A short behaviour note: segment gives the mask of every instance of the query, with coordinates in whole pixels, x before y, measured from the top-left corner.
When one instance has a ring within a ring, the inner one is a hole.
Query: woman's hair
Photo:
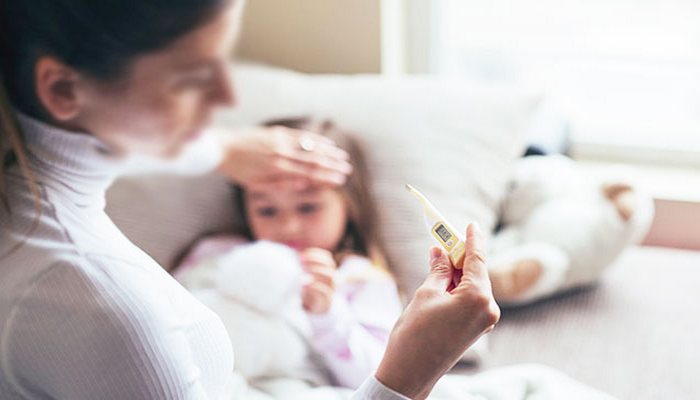
[[[6,168],[17,165],[25,183],[32,192],[36,217],[27,237],[37,228],[42,211],[39,188],[29,166],[22,133],[15,115],[15,109],[37,119],[50,123],[50,118],[36,95],[35,66],[40,57],[50,56],[81,73],[104,83],[120,83],[127,80],[131,66],[137,57],[165,48],[189,32],[203,25],[233,0],[0,0],[0,204],[8,213],[12,212],[4,180]],[[26,242],[22,241],[0,256],[0,260],[14,252]]]
[[[17,164],[37,199],[38,190],[28,165],[20,129],[14,115],[14,108],[34,118],[49,122],[50,118],[37,97],[35,87],[35,65],[41,57],[50,56],[85,75],[106,83],[116,83],[126,79],[133,61],[139,56],[165,48],[182,36],[202,25],[233,0],[141,0],[135,1],[113,0],[0,0],[0,197],[5,208],[9,208],[2,179],[4,171],[10,164]]]
[[[353,172],[343,186],[338,189],[347,205],[348,209],[348,219],[344,235],[334,253],[337,260],[348,254],[355,254],[364,256],[370,259],[374,265],[385,271],[390,272],[385,248],[380,234],[377,207],[370,186],[370,176],[362,144],[358,138],[351,133],[338,128],[329,120],[314,120],[310,118],[303,117],[272,120],[263,124],[267,126],[282,126],[316,132],[331,139],[342,149],[348,152],[353,166]],[[239,221],[243,222],[239,232],[250,240],[254,239],[247,216],[246,209],[244,188],[238,185],[233,185],[234,199]]]

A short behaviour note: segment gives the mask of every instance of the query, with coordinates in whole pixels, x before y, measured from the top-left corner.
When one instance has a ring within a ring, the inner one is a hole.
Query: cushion
[[[117,225],[128,238],[154,258],[160,265],[169,270],[175,267],[195,240],[205,234],[229,231],[234,224],[232,198],[226,180],[217,175],[191,176],[152,174],[148,175],[126,177],[119,180],[108,190],[106,211]]]
[[[422,280],[428,268],[428,249],[433,243],[424,225],[421,207],[404,188],[407,182],[421,190],[457,229],[464,230],[470,221],[478,221],[485,232],[495,226],[498,207],[505,193],[512,162],[523,150],[522,135],[539,104],[540,96],[531,90],[509,86],[491,86],[453,78],[415,77],[390,78],[373,75],[346,76],[326,75],[309,75],[259,66],[240,66],[235,69],[239,104],[235,109],[222,113],[218,122],[225,127],[249,126],[273,118],[307,115],[332,119],[339,127],[356,132],[365,143],[370,173],[374,176],[372,186],[379,204],[380,220],[393,269],[402,288],[410,293]],[[186,241],[206,231],[232,224],[229,200],[222,192],[222,184],[208,177],[211,187],[190,183],[179,184],[159,177],[126,182],[113,189],[110,201],[121,200],[120,204],[111,204],[110,209],[127,234],[168,267]]]

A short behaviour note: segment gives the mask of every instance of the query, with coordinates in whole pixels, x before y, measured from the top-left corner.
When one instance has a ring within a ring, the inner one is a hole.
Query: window
[[[609,154],[634,154],[677,161],[682,158],[700,163],[700,1],[694,0],[433,0],[423,32],[418,24],[409,22],[407,41],[411,42],[413,36],[429,37],[429,51],[419,54],[429,54],[428,72],[440,74],[463,74],[487,80],[527,82],[541,84],[571,122],[573,145],[593,151],[602,149]]]

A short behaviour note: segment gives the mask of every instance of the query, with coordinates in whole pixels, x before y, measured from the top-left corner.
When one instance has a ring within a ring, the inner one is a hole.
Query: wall
[[[649,234],[644,243],[646,245],[695,250],[700,250],[700,202],[666,200],[662,199],[655,199],[655,218]]]
[[[379,73],[381,69],[381,5],[379,0],[247,0],[244,22],[237,54],[238,59],[257,61],[305,72],[314,73]]]

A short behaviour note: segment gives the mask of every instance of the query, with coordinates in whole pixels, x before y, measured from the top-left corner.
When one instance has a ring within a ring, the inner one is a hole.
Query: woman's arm
[[[134,175],[165,172],[186,175],[195,175],[207,173],[215,170],[230,180],[245,186],[295,185],[302,188],[312,183],[335,186],[344,184],[347,176],[352,170],[348,154],[336,146],[332,140],[316,133],[278,126],[229,129],[213,128],[183,149],[179,156],[171,159],[162,159],[132,154],[124,174]]]
[[[196,322],[183,319],[183,310],[175,311],[158,287],[149,289],[148,284],[127,288],[115,283],[120,279],[118,275],[133,273],[137,268],[110,260],[110,265],[100,265],[99,260],[83,267],[84,261],[57,263],[38,279],[15,308],[14,316],[5,327],[0,350],[3,360],[4,376],[12,376],[14,390],[25,398],[46,398],[85,400],[100,399],[205,400],[223,395],[232,370],[232,355],[224,329],[213,315],[207,319],[203,314]],[[208,360],[200,359],[202,353],[209,354]]]

